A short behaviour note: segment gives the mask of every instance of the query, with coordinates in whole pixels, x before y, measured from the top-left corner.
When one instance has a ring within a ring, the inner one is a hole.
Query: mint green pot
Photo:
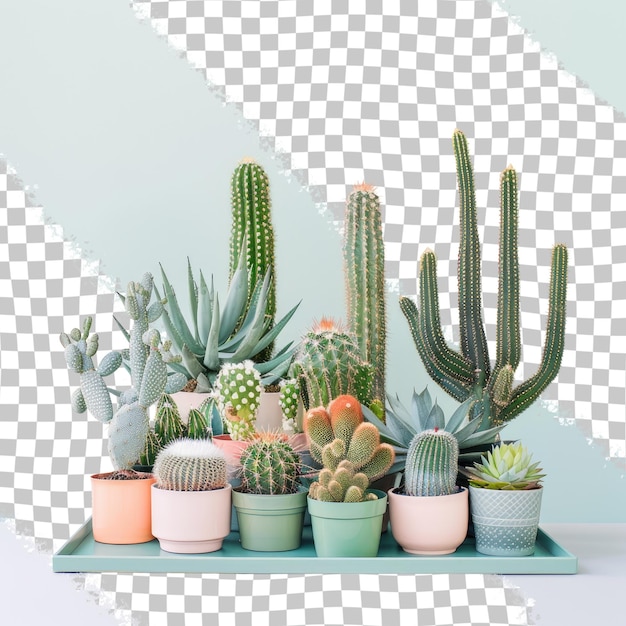
[[[308,508],[311,518],[315,550],[318,557],[373,557],[377,556],[381,535],[383,516],[387,508],[387,494],[382,491],[373,489],[367,491],[377,495],[378,499],[358,503],[326,502],[307,498]]]
[[[233,504],[237,516],[241,547],[247,550],[266,552],[277,552],[295,550],[299,548],[301,544],[304,515],[306,509],[308,490],[301,487],[296,494],[266,495],[243,493],[238,488],[233,490]]]

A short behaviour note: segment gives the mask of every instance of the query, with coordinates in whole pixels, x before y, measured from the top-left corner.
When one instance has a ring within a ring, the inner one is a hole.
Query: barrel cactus
[[[251,438],[255,432],[255,423],[260,401],[260,395],[262,391],[260,375],[250,360],[242,363],[225,364],[220,371],[215,384],[219,405],[233,440],[243,440]]]
[[[180,491],[204,491],[213,490],[225,487],[227,483],[227,464],[224,452],[209,440],[197,440],[184,438],[172,442],[161,450],[155,461],[153,472],[157,481],[157,487],[161,489]]]
[[[490,361],[482,315],[480,261],[480,244],[478,236],[473,172],[466,137],[457,129],[453,136],[460,201],[460,240],[458,270],[458,287],[460,330],[460,351],[453,350],[445,341],[440,322],[436,267],[436,258],[432,250],[426,250],[420,260],[419,285],[420,308],[408,297],[400,297],[400,306],[407,320],[419,354],[429,375],[449,394],[461,402],[473,397],[477,402],[473,409],[473,416],[485,416],[494,427],[508,422],[530,406],[557,375],[563,354],[566,308],[567,266],[567,248],[561,244],[554,245],[552,258],[546,338],[539,370],[527,380],[513,388],[514,373],[520,363],[521,349],[519,314],[519,272],[517,239],[518,223],[518,203],[517,174],[512,167],[505,168],[500,179],[501,207],[499,257],[499,276],[495,364]]]
[[[436,428],[418,433],[411,442],[407,454],[405,473],[405,494],[412,496],[432,496],[449,495],[457,492],[456,481],[458,469],[459,446],[455,437],[447,431]]]
[[[305,409],[321,406],[327,406],[331,400],[345,394],[356,396],[364,405],[370,405],[372,398],[373,367],[362,359],[357,341],[352,335],[344,330],[341,325],[328,318],[323,318],[304,336],[294,362],[292,373],[298,379]]]
[[[349,395],[342,395],[330,402],[327,410],[322,407],[317,407],[309,411],[305,419],[305,431],[309,440],[311,457],[323,466],[318,481],[311,484],[309,495],[314,499],[329,501],[356,502],[368,499],[376,499],[376,495],[365,493],[370,482],[385,475],[393,463],[395,450],[388,444],[380,442],[378,429],[372,424],[364,422],[363,414],[358,399]]]
[[[373,186],[364,183],[355,186],[346,203],[345,220],[345,231],[343,247],[345,266],[348,328],[353,336],[357,338],[362,360],[373,365],[372,397],[384,404],[385,392],[386,341],[386,321],[384,259],[384,246],[379,196],[375,192]]]
[[[300,464],[300,458],[286,440],[284,435],[272,433],[258,433],[255,440],[242,452],[240,459],[241,465],[242,491],[254,494],[270,495],[295,493],[298,488],[298,480]]]

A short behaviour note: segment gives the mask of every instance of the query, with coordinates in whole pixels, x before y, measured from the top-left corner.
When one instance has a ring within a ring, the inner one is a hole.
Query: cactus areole
[[[460,204],[460,241],[458,265],[458,295],[460,330],[460,350],[456,351],[445,342],[440,320],[435,253],[426,249],[420,260],[419,283],[419,307],[408,297],[400,297],[400,307],[408,322],[412,336],[425,367],[431,378],[460,403],[472,397],[475,401],[472,418],[487,419],[493,427],[506,423],[528,408],[557,375],[563,355],[566,309],[567,263],[567,248],[562,244],[555,245],[552,252],[548,319],[542,358],[537,372],[525,381],[514,387],[514,375],[521,358],[518,245],[518,200],[517,173],[510,166],[503,171],[500,180],[501,207],[500,216],[499,273],[495,362],[490,361],[482,315],[480,266],[481,262],[477,223],[473,172],[466,137],[457,129],[453,136]]]

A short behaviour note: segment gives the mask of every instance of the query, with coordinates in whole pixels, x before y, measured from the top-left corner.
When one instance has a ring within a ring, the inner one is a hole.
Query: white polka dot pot
[[[528,490],[495,490],[470,487],[470,507],[476,542],[476,550],[483,554],[497,556],[528,556],[534,553],[539,520],[543,488]]]

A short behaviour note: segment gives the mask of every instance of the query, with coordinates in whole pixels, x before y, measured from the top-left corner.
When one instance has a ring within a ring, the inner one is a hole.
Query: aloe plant
[[[276,325],[269,321],[268,310],[272,281],[271,269],[267,271],[263,279],[259,279],[250,298],[245,255],[240,255],[239,264],[232,278],[224,305],[220,305],[219,295],[215,292],[212,279],[209,287],[200,271],[198,285],[188,260],[188,285],[191,322],[187,322],[181,310],[173,287],[162,267],[163,290],[167,300],[162,316],[165,329],[182,358],[182,363],[172,365],[172,369],[185,375],[188,380],[197,382],[194,391],[201,392],[211,391],[218,373],[224,364],[255,360],[276,338],[294,314],[299,305],[294,306]],[[290,366],[294,349],[291,341],[269,360],[255,365],[260,374],[264,385],[274,384],[287,373]]]
[[[495,364],[491,364],[482,316],[480,263],[480,244],[478,236],[473,172],[466,137],[457,129],[453,136],[460,201],[460,227],[461,237],[458,266],[458,294],[460,325],[460,351],[453,350],[445,341],[440,322],[435,253],[427,249],[420,259],[419,288],[420,308],[408,297],[400,297],[400,307],[406,318],[419,354],[429,375],[449,394],[461,403],[473,397],[477,402],[472,409],[473,415],[488,419],[492,426],[505,424],[529,407],[557,375],[563,355],[566,307],[567,267],[567,249],[562,243],[553,247],[549,297],[549,307],[546,336],[541,363],[537,373],[513,388],[514,373],[520,363],[521,349],[519,315],[519,275],[517,239],[518,221],[517,174],[511,166],[502,172],[500,184],[501,198],[499,260],[499,276]]]

